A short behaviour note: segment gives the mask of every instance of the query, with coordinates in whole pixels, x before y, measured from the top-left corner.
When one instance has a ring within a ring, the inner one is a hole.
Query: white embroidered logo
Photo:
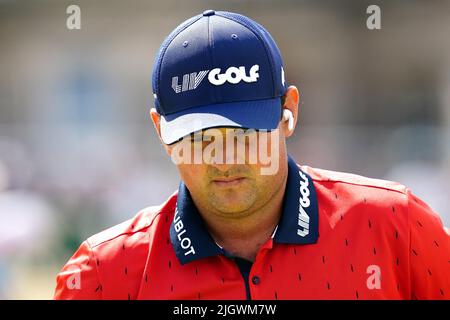
[[[309,182],[305,174],[300,171],[299,170],[299,174],[302,179],[300,182],[300,189],[301,196],[299,199],[299,207],[298,222],[298,226],[302,228],[297,228],[297,234],[302,237],[308,236],[309,232],[309,223],[310,219],[308,215],[304,209],[310,207],[310,198],[309,200],[310,191],[308,187],[309,186]]]
[[[178,213],[178,209],[176,207],[175,213],[174,224],[174,228],[177,235],[177,238],[183,250],[185,249],[184,255],[186,256],[190,254],[194,254],[196,253],[194,247],[192,246],[192,242],[190,238],[186,236],[182,237],[185,232],[186,234],[186,230],[182,221],[181,218]],[[190,250],[186,251],[188,248]]]
[[[221,68],[216,68],[211,70],[208,76],[208,80],[215,85],[221,85],[228,81],[229,83],[236,84],[242,81],[242,80],[248,83],[256,82],[259,76],[258,72],[259,70],[259,65],[253,65],[250,69],[249,76],[246,75],[246,71],[244,66],[240,66],[239,68],[235,67],[231,67],[227,69],[225,73],[220,74]]]
[[[176,93],[185,92],[183,91],[193,90],[197,88],[208,72],[210,70],[204,70],[199,72],[195,72],[188,74],[183,75],[183,81],[182,85],[178,85],[178,76],[172,78],[172,87]]]
[[[208,73],[208,79],[210,83],[217,86],[222,85],[226,82],[233,84],[237,84],[242,81],[249,83],[256,82],[259,77],[259,65],[254,65],[250,68],[248,76],[244,66],[236,67],[233,66],[228,68],[224,73],[221,73],[221,68],[216,68],[211,70],[204,70],[183,75],[183,80],[181,86],[179,83],[179,76],[172,77],[172,87],[175,92],[178,93],[196,89]]]

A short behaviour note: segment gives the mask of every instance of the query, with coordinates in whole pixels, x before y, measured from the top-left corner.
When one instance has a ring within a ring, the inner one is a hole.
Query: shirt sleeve
[[[88,242],[84,241],[56,277],[56,287],[54,295],[54,300],[88,300],[86,299],[98,300],[102,299],[102,287],[98,277],[97,268],[97,261]]]
[[[410,266],[411,288],[411,299],[450,299],[450,236],[449,229],[444,227],[440,218],[427,204],[414,195],[408,189],[407,193],[409,212],[410,236]]]

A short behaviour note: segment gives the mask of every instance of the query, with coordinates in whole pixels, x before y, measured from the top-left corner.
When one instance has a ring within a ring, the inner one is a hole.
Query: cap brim
[[[205,129],[216,127],[234,127],[249,128],[259,130],[272,130],[277,128],[281,115],[281,106],[280,97],[271,99],[237,102],[209,105],[191,108],[173,114],[162,116],[160,124],[162,141],[166,144],[171,144],[194,132]]]

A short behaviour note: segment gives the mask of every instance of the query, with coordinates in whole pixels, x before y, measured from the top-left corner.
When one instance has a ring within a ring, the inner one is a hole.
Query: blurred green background
[[[109,1],[16,1],[0,0],[0,299],[50,299],[53,294],[56,274],[85,238],[131,217],[141,208],[161,203],[178,187],[177,171],[163,151],[153,130],[148,111],[152,107],[151,72],[155,55],[162,41],[172,29],[184,20],[207,9],[234,11],[249,16],[264,25],[274,37],[283,54],[287,82],[299,86],[302,101],[296,135],[287,142],[289,150],[299,163],[326,169],[344,171],[401,182],[409,187],[439,213],[446,226],[450,225],[449,189],[450,165],[450,1],[255,1],[220,0],[206,1]],[[81,30],[67,30],[66,7],[75,3],[81,7]],[[371,3],[381,7],[381,30],[368,30],[366,8]]]

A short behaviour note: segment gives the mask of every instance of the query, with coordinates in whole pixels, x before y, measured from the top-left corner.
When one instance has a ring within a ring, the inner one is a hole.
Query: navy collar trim
[[[300,169],[294,160],[289,155],[288,162],[288,175],[286,188],[283,203],[283,211],[274,239],[274,243],[303,244],[309,244],[316,243],[318,238],[318,204],[316,191],[311,177]]]
[[[273,236],[274,243],[300,244],[309,244],[316,243],[318,238],[318,207],[316,191],[311,177],[300,169],[292,158],[289,155],[288,162],[288,175],[286,188],[283,203],[283,210],[281,218]],[[170,227],[170,238],[177,257],[182,265],[195,260],[222,254],[226,256],[230,256],[227,252],[217,245],[208,232],[206,227],[197,209],[185,184],[182,181],[179,186],[177,201],[174,218]]]

